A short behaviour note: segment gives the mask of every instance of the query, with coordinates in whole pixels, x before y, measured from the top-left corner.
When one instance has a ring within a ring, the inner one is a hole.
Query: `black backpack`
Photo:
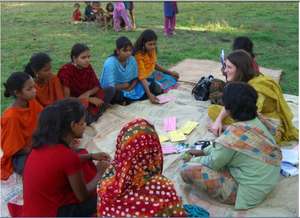
[[[209,98],[209,90],[211,83],[214,78],[211,74],[210,76],[206,77],[202,77],[193,88],[192,90],[192,94],[195,98],[197,100],[203,101],[207,101]]]

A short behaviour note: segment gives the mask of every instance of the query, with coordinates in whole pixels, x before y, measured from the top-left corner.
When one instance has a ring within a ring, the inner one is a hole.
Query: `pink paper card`
[[[159,99],[159,103],[162,104],[163,104],[176,99],[176,97],[174,96],[169,96],[161,95],[156,97]]]
[[[164,131],[172,131],[176,130],[176,117],[167,117],[169,118],[165,118],[164,121]]]
[[[172,144],[166,144],[162,145],[162,150],[163,154],[172,154],[177,153],[177,149],[176,146],[175,146]]]

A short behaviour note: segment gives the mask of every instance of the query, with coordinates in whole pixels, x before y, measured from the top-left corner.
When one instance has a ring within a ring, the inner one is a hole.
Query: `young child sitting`
[[[75,10],[74,10],[72,15],[72,19],[74,22],[78,22],[82,20],[81,15],[80,9],[80,5],[79,3],[75,3],[74,6]]]
[[[106,10],[104,14],[105,20],[105,25],[106,29],[108,27],[113,27],[113,15],[114,7],[112,3],[110,2],[109,1],[106,5]]]
[[[84,12],[84,17],[83,21],[88,21],[86,22],[95,21],[95,19],[96,19],[94,14],[93,12],[93,8],[90,2],[84,2],[86,3],[85,14]]]
[[[56,101],[64,98],[63,88],[61,83],[58,77],[52,73],[51,58],[45,53],[40,52],[32,55],[29,61],[24,70],[24,72],[28,73],[35,81],[36,95],[36,99],[43,107],[50,105]]]
[[[1,118],[1,148],[3,152],[3,156],[1,158],[1,180],[7,180],[14,170],[17,174],[22,174],[26,159],[32,147],[31,140],[33,132],[36,127],[39,114],[43,108],[35,99],[36,95],[36,91],[34,81],[31,76],[26,73],[21,72],[11,73],[10,76],[4,84],[5,88],[4,97],[14,97],[14,102],[4,112]]]

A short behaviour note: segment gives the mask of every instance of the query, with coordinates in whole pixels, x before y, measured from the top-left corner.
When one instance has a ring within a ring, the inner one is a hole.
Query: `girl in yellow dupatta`
[[[277,128],[275,132],[275,136],[276,142],[280,144],[284,141],[297,140],[298,138],[298,129],[293,126],[292,121],[293,115],[284,98],[279,84],[269,77],[261,74],[257,75],[255,73],[252,66],[251,58],[248,53],[242,50],[237,50],[228,55],[225,61],[226,66],[225,71],[227,77],[227,81],[239,81],[246,82],[252,86],[258,93],[257,107],[259,113],[272,120],[273,123],[277,123]],[[228,125],[236,121],[228,116],[228,114],[223,107],[216,105],[209,106],[208,113],[209,117],[214,121],[210,127],[210,130],[216,135],[221,135],[223,124]]]

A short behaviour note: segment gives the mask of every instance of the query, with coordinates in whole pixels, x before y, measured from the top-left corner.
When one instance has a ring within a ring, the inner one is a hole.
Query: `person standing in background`
[[[131,20],[133,30],[137,29],[136,28],[135,14],[134,7],[134,2],[132,1],[124,1],[124,3],[126,10],[127,10]]]
[[[176,14],[178,13],[177,3],[174,1],[165,1],[164,4],[164,32],[165,36],[170,36],[175,35],[176,18]]]

